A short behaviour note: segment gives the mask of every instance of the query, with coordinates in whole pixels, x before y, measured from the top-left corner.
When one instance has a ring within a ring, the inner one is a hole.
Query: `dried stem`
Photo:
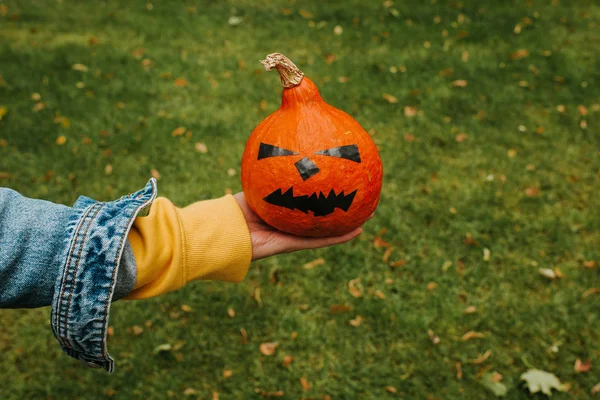
[[[288,58],[280,53],[272,53],[267,56],[265,60],[261,61],[266,70],[269,71],[275,68],[279,73],[282,84],[284,88],[291,88],[299,85],[305,74]]]

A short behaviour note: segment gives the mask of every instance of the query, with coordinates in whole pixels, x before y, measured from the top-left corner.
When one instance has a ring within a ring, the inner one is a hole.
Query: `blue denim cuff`
[[[91,367],[103,368],[110,373],[114,370],[114,361],[107,351],[106,336],[110,306],[113,299],[119,265],[128,233],[136,217],[140,211],[150,206],[157,194],[156,180],[152,178],[142,190],[111,202],[100,202],[81,196],[74,205],[74,211],[67,226],[66,243],[52,304],[51,322],[53,331],[64,352]]]

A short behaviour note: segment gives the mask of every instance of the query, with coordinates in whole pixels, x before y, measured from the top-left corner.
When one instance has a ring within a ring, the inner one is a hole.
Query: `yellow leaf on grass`
[[[577,358],[574,365],[574,371],[577,373],[588,372],[591,368],[591,360],[588,359],[586,362],[582,362],[579,358]]]
[[[151,176],[155,178],[157,180],[159,180],[161,177],[161,175],[157,169],[152,169],[151,172]]]
[[[4,106],[0,106],[0,120],[4,119],[3,118],[7,113],[7,108]]]
[[[392,393],[397,393],[397,389],[395,387],[391,386],[386,386],[385,389],[387,392]]]
[[[78,63],[73,65],[72,64],[72,69],[78,71],[82,72],[86,72],[88,71],[88,67],[83,64]]]
[[[592,288],[587,290],[583,293],[582,297],[585,298],[591,295],[598,293],[600,293],[600,288]]]
[[[355,318],[349,321],[350,325],[354,327],[359,327],[361,324],[363,320],[363,318],[359,315],[358,314]]]
[[[363,292],[363,288],[359,278],[355,278],[357,279],[350,280],[348,283],[348,289],[351,295],[354,297],[358,298],[362,296]]]
[[[317,266],[325,264],[325,262],[324,258],[320,257],[322,258],[318,258],[305,264],[304,264],[303,268],[308,270],[312,269]]]
[[[513,60],[519,60],[525,58],[529,56],[529,51],[526,49],[519,49],[511,54],[510,57]]]
[[[484,336],[484,334],[479,332],[473,331],[469,331],[462,336],[461,340],[464,341],[465,341],[476,338],[483,338]]]
[[[67,139],[65,136],[61,135],[62,136],[57,137],[56,142],[57,145],[64,145],[66,143]]]
[[[233,371],[231,370],[223,370],[223,377],[227,379],[231,377],[233,375]]]
[[[475,306],[467,306],[463,311],[464,314],[472,314],[476,312],[477,310]]]
[[[277,347],[279,346],[279,342],[266,342],[259,345],[260,352],[264,355],[269,356],[273,355],[276,351]]]
[[[435,282],[429,282],[427,285],[427,290],[431,290],[430,291],[436,288],[437,288],[438,284]]]
[[[398,101],[398,99],[394,96],[390,94],[386,93],[383,93],[382,96],[388,103],[393,104],[397,103]]]
[[[175,136],[179,136],[183,135],[186,131],[186,128],[184,127],[178,127],[172,131],[172,135]]]
[[[294,358],[293,356],[287,355],[285,356],[284,357],[282,363],[285,367],[289,366],[293,362]]]
[[[417,115],[418,113],[418,111],[416,107],[410,106],[405,106],[404,109],[404,113],[406,117],[413,117]]]
[[[189,312],[188,313],[192,311],[192,308],[188,305],[184,304],[182,305],[181,306],[181,310],[185,312]]]
[[[314,18],[314,16],[312,12],[302,9],[298,11],[300,12],[299,13],[303,18],[308,19]]]
[[[174,82],[174,84],[178,87],[186,87],[190,84],[189,83],[185,78],[177,78]]]
[[[228,315],[230,318],[234,318],[236,314],[235,315],[235,310],[231,307],[229,307],[227,311]]]
[[[300,380],[301,385],[304,391],[311,389],[311,386],[306,377],[301,377]]]
[[[461,142],[465,141],[468,137],[468,135],[464,133],[461,133],[456,135],[455,140],[460,143]]]
[[[470,363],[475,364],[480,364],[484,362],[490,357],[492,353],[491,350],[487,350],[486,352],[475,359],[473,360],[469,360]]]
[[[196,151],[204,154],[208,152],[208,150],[206,144],[199,142],[198,141],[195,145],[195,149]]]
[[[468,84],[469,83],[465,80],[456,80],[452,82],[452,86],[455,87],[460,87],[462,88],[467,86]]]
[[[586,116],[588,113],[588,111],[586,107],[582,105],[578,105],[578,110],[581,116]]]

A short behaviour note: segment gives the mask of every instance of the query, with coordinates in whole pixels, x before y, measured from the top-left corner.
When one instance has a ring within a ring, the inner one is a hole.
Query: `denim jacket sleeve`
[[[128,294],[135,284],[135,262],[127,236],[137,214],[150,205],[157,195],[156,181],[152,178],[143,189],[111,202],[98,202],[83,196],[79,198],[72,208],[40,200],[28,199],[9,189],[0,189],[0,308],[37,307],[51,305],[51,323],[53,331],[64,352],[92,367],[103,368],[109,372],[113,372],[114,362],[107,351],[106,334],[111,302]]]

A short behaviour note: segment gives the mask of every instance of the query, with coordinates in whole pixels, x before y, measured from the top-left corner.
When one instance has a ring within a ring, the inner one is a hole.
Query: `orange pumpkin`
[[[362,225],[374,211],[379,201],[383,174],[382,164],[376,146],[368,134],[354,118],[324,102],[315,84],[302,73],[288,58],[278,53],[272,53],[262,62],[267,70],[276,69],[279,73],[284,88],[280,108],[260,123],[252,133],[246,145],[242,160],[242,186],[248,203],[255,213],[268,224],[282,231],[302,236],[329,236],[345,234]]]

